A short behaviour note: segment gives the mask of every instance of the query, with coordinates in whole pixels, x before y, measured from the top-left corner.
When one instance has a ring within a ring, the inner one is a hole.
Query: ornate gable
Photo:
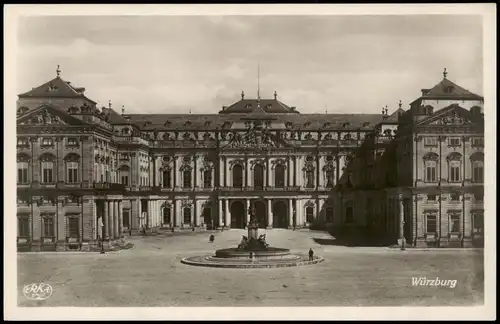
[[[471,126],[475,124],[470,118],[470,112],[456,105],[444,109],[436,112],[435,114],[425,119],[418,123],[418,125],[425,126],[429,125],[436,126]]]
[[[51,106],[44,105],[21,117],[17,119],[17,125],[42,126],[49,126],[53,125],[57,126],[72,125],[81,125],[85,123],[82,121],[69,115],[62,111]]]

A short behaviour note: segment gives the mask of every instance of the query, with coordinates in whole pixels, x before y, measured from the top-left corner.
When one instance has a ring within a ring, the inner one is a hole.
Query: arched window
[[[475,152],[477,153],[472,154],[470,158],[471,159],[472,175],[472,182],[477,183],[483,183],[484,181],[484,154],[479,152]]]
[[[423,157],[424,161],[425,169],[424,174],[425,178],[425,182],[436,182],[437,180],[437,165],[439,157],[436,153],[430,152],[432,153],[428,153]]]
[[[314,220],[314,207],[312,206],[307,206],[306,209],[306,220],[308,223],[312,223]]]
[[[461,157],[462,157],[459,153],[455,152],[453,152],[447,157],[448,167],[448,181],[451,182],[460,182],[461,180]]]
[[[172,183],[171,178],[172,170],[169,168],[165,168],[167,169],[163,169],[162,174],[162,187],[165,188],[171,188]]]
[[[30,158],[28,155],[24,154],[19,154],[17,158],[17,183],[20,184],[25,184],[29,183],[29,175],[28,177],[29,171],[29,164]]]
[[[232,174],[233,178],[233,187],[236,187],[241,188],[243,185],[243,170],[241,165],[237,164],[233,166]]]
[[[69,154],[65,157],[66,169],[66,182],[69,183],[78,183],[78,178],[79,162],[80,158],[77,154],[71,153],[73,154]]]
[[[170,206],[165,206],[163,210],[163,224],[171,224],[171,210]]]
[[[279,164],[275,166],[275,187],[279,188],[283,188],[285,185],[285,168],[283,165]]]
[[[192,187],[192,171],[190,167],[185,167],[182,172],[183,176],[183,188],[185,188],[187,189]]]
[[[264,169],[262,165],[260,164],[256,164],[254,168],[254,188],[262,188],[264,185]]]
[[[203,184],[204,188],[211,188],[212,186],[212,170],[207,169],[203,171]]]
[[[55,157],[51,154],[44,154],[40,157],[41,169],[42,170],[41,177],[41,182],[46,184],[55,182],[54,165]]]
[[[191,222],[191,208],[189,207],[184,207],[183,210],[183,224],[190,224]]]

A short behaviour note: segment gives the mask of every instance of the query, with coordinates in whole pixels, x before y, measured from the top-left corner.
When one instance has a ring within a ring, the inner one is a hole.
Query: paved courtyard
[[[329,235],[322,232],[310,231],[267,230],[267,241],[272,246],[289,248],[293,251],[305,253],[310,248],[326,259],[322,264],[293,268],[261,269],[226,269],[195,267],[181,264],[180,259],[187,256],[213,253],[217,249],[237,246],[245,230],[232,230],[217,233],[213,244],[208,242],[209,233],[196,235],[167,237],[134,237],[129,240],[135,244],[134,249],[101,255],[93,253],[65,254],[18,254],[18,306],[107,306],[111,307],[142,306],[360,306],[478,305],[483,303],[484,297],[483,252],[478,250],[459,250],[409,251],[390,250],[386,248],[348,247],[334,245]],[[45,282],[53,287],[53,296],[43,301],[31,301],[26,299],[21,291],[25,284]],[[456,288],[444,287],[412,286],[412,277],[424,277],[428,279],[457,280]]]

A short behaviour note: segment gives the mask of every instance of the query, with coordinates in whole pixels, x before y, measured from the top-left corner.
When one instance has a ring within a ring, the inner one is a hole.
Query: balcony
[[[289,192],[301,190],[299,186],[293,186],[275,187],[271,186],[267,187],[259,186],[249,186],[247,187],[220,187],[221,192],[222,191],[240,192],[251,191],[257,191],[278,192]]]
[[[137,144],[149,146],[150,145],[150,141],[147,140],[139,137],[125,136],[114,136],[114,141],[119,144]]]
[[[82,184],[82,188],[94,189],[103,190],[115,190],[124,191],[125,189],[125,185],[117,183],[108,183],[106,182],[102,183],[98,183],[94,182],[94,183],[87,184],[89,183],[84,183]]]

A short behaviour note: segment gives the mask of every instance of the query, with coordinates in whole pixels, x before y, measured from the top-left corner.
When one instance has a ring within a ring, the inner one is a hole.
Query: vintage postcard
[[[6,319],[260,319],[494,319],[495,258],[496,51],[495,4],[461,5],[14,5],[5,6],[5,166],[4,315]]]

